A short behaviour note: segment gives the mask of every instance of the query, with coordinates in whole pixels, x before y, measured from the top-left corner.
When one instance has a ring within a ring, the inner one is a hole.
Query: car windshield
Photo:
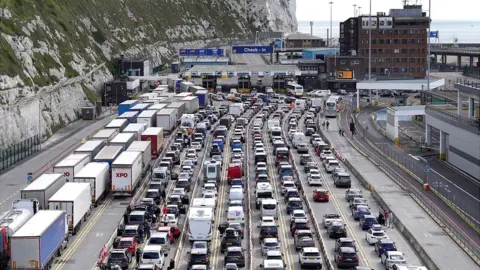
[[[261,229],[262,232],[265,233],[276,233],[277,231],[277,227],[275,226],[262,226]]]
[[[207,248],[207,244],[203,242],[196,242],[192,247],[192,249],[203,249]]]
[[[381,237],[385,235],[385,233],[383,232],[373,232],[372,235],[377,237]]]
[[[289,204],[289,206],[293,207],[297,207],[302,205],[301,201],[290,201]]]
[[[263,209],[268,210],[273,210],[277,207],[276,206],[275,204],[264,204],[263,207]]]
[[[404,257],[401,255],[390,255],[390,259],[392,260],[399,261],[404,260]]]
[[[239,251],[228,251],[227,255],[225,256],[230,257],[243,257],[243,254]]]
[[[267,242],[263,244],[265,245],[263,246],[271,247],[275,247],[279,245],[275,242]]]
[[[343,255],[341,256],[352,258],[352,257],[356,257],[356,254],[355,253],[345,252],[341,254]]]
[[[341,242],[341,246],[344,247],[355,247],[354,242],[348,241],[343,241],[345,242]]]
[[[143,254],[142,258],[145,259],[153,259],[151,260],[159,259],[160,257],[160,256],[159,252],[154,252],[144,251]]]
[[[151,237],[148,242],[148,244],[155,245],[164,245],[165,243],[165,238],[159,237]]]
[[[381,246],[386,249],[395,249],[395,245],[392,243],[381,243]]]
[[[207,258],[207,254],[192,254],[191,256],[191,260],[194,261],[205,261]]]
[[[319,252],[306,252],[305,251],[304,256],[309,257],[318,257],[320,256]]]
[[[137,234],[137,230],[135,229],[125,229],[124,232],[125,235],[133,235]]]
[[[203,198],[215,198],[215,195],[214,194],[210,194],[206,193],[207,194],[204,194]]]
[[[113,259],[121,259],[125,257],[125,254],[120,252],[111,252],[110,254],[110,258]]]
[[[365,221],[369,222],[373,222],[377,220],[373,217],[367,217],[366,216]]]
[[[123,240],[117,245],[121,248],[125,248],[129,247],[133,245],[132,241],[128,240],[127,241]]]

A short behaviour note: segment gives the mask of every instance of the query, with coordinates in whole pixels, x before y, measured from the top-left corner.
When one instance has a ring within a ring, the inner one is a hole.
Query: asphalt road
[[[45,173],[53,173],[53,166],[78,147],[83,139],[100,129],[117,116],[111,116],[97,121],[78,121],[66,127],[59,131],[67,134],[74,133],[70,136],[65,138],[56,135],[54,139],[57,140],[54,144],[47,149],[42,149],[42,151],[20,163],[4,173],[0,175],[0,213],[7,211],[11,208],[12,201],[16,199],[20,199],[20,190],[24,188],[27,184],[27,173],[34,173],[34,179]]]
[[[448,206],[432,192],[425,192],[424,194],[433,205],[441,211],[443,215],[447,216],[454,225],[463,233],[475,243],[480,244],[480,235],[461,218]],[[361,148],[368,153],[375,153],[370,156],[379,163],[385,162],[389,164],[390,168],[407,180],[412,184],[412,186],[423,193],[423,186],[396,165],[385,159],[380,155],[369,145],[363,140],[355,136],[355,143],[359,144]],[[351,120],[350,111],[346,110],[340,114],[342,119],[341,123],[343,130],[347,130],[346,135],[348,134],[348,124]],[[443,174],[434,173],[436,177],[432,175],[436,181],[451,181],[443,178]],[[369,126],[369,130],[374,130],[373,125],[372,127],[370,121],[365,121]],[[453,203],[458,203],[465,198],[463,197],[457,197],[457,200]],[[473,204],[467,206],[473,208],[480,209],[480,205],[476,206]],[[453,176],[457,184],[461,176]],[[399,149],[395,150],[400,154],[406,154]],[[367,115],[368,111],[362,113]],[[445,185],[444,188],[448,188],[448,185]],[[409,156],[414,161],[416,160]],[[361,123],[364,123],[363,119]]]
[[[359,264],[374,269],[379,269],[383,268],[379,257],[365,239],[366,232],[361,229],[358,222],[353,219],[352,213],[348,203],[345,199],[345,194],[346,188],[338,188],[334,186],[332,176],[326,172],[320,159],[316,154],[313,147],[309,144],[310,155],[314,158],[314,162],[317,163],[323,179],[323,188],[329,191],[330,201],[325,203],[313,201],[313,190],[319,187],[312,187],[308,185],[307,175],[303,170],[303,166],[300,165],[300,155],[291,147],[297,168],[299,168],[300,178],[303,182],[304,190],[316,216],[321,222],[323,215],[332,213],[338,214],[342,217],[342,221],[347,225],[347,236],[355,240],[357,246],[359,259]],[[405,253],[409,259],[409,263],[416,265],[421,264],[416,254],[404,238],[396,230],[390,229],[385,229],[389,238],[395,241],[398,249]],[[363,195],[368,201],[371,213],[376,216],[382,210],[371,195],[369,190],[366,190],[350,172],[352,182],[352,188],[356,188],[362,191]],[[333,265],[336,266],[334,259],[334,253],[335,239],[330,239],[326,230],[320,223],[322,232],[322,240],[330,252],[328,259],[332,261]],[[302,116],[299,125],[301,130],[304,128]]]
[[[465,207],[473,207],[468,212],[475,220],[480,221],[480,211],[474,211],[480,208],[480,182],[476,181],[470,177],[458,172],[450,167],[437,161],[437,158],[433,157],[426,157],[428,158],[431,169],[431,173],[429,173],[429,182],[434,183],[441,188],[445,189],[445,192],[460,209],[465,209]],[[357,114],[357,118],[363,125],[367,124],[369,128],[369,133],[377,139],[382,137],[383,135],[378,132],[370,121],[372,110],[364,110]],[[416,157],[405,152],[401,149],[396,147],[392,147],[393,151],[395,151],[395,155],[409,161],[409,163],[420,168],[425,168],[425,163]],[[425,176],[423,171],[418,170],[414,172],[418,177],[423,179]]]

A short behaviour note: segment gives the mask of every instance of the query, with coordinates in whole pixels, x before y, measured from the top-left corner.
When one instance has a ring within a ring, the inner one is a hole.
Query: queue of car
[[[326,173],[331,175],[333,183],[337,188],[348,188],[345,192],[345,198],[348,203],[353,219],[357,221],[362,230],[365,231],[365,240],[369,245],[373,245],[375,251],[380,258],[386,269],[395,269],[399,266],[406,265],[405,255],[396,249],[395,242],[391,240],[383,229],[382,225],[378,224],[376,217],[372,215],[367,200],[363,198],[362,191],[358,189],[352,188],[352,182],[349,173],[342,167],[332,151],[329,147],[322,139],[320,135],[312,131],[313,127],[306,125],[303,135],[297,130],[302,111],[295,111],[290,115],[289,124],[289,137],[300,156],[300,162],[307,176],[307,181],[310,186],[323,186],[322,177],[316,162],[313,162],[312,157],[303,150],[303,142],[307,141],[306,136],[310,137],[309,140],[320,160]],[[323,216],[323,226],[327,231],[328,237],[335,240],[334,255],[334,261],[339,268],[364,269],[359,264],[359,257],[357,254],[357,247],[354,239],[348,237],[346,226],[342,220],[341,216],[335,213],[330,213]],[[313,200],[316,202],[329,202],[329,193],[327,189],[321,188],[317,188],[313,190]],[[305,115],[305,123],[314,121],[315,117],[315,112],[308,110]]]

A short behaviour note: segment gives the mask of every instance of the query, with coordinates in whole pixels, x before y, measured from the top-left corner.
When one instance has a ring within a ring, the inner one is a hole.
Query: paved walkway
[[[64,157],[69,154],[81,144],[82,139],[91,135],[96,131],[102,128],[117,116],[116,114],[94,121],[87,121],[79,120],[61,129],[50,138],[42,144],[42,150],[38,153],[15,165],[0,176],[0,209],[0,213],[10,210],[12,200],[20,199],[19,191],[26,186],[26,178],[28,173],[33,173],[35,178],[46,172],[52,172],[52,167]]]
[[[478,269],[478,267],[437,224],[424,211],[413,199],[382,171],[351,146],[345,137],[341,137],[338,133],[338,124],[334,119],[330,124],[329,130],[324,133],[327,138],[331,142],[333,147],[341,153],[375,189],[388,206],[393,212],[395,217],[403,224],[403,227],[397,228],[404,236],[406,231],[410,232],[411,237],[404,237],[414,246],[417,244],[421,246],[432,260],[437,264],[439,268],[448,270],[455,269],[469,270]]]

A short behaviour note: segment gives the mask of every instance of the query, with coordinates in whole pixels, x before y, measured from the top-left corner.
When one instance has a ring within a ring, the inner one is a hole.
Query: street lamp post
[[[311,30],[310,28],[311,32],[311,36],[313,36],[313,21],[310,21],[310,26]]]
[[[333,2],[329,2],[330,6],[330,36],[329,47],[332,47],[333,36],[332,25],[332,10]]]
[[[356,6],[358,5],[354,4],[353,3],[354,11],[354,17],[356,17]]]
[[[428,17],[429,21],[428,28],[427,37],[428,41],[427,55],[427,92],[430,92],[430,67],[431,69],[430,61],[430,57],[431,53],[430,48],[430,41],[431,23],[431,0],[429,0],[429,4]],[[460,106],[459,104],[458,106]]]
[[[371,60],[372,54],[372,12],[372,1],[370,0],[369,3],[369,57],[368,72],[368,76],[369,82],[371,79],[371,68],[372,58]],[[370,104],[373,104],[371,92],[372,91],[370,88],[369,92]]]
[[[359,6],[358,9],[358,16],[361,16],[361,6]]]

